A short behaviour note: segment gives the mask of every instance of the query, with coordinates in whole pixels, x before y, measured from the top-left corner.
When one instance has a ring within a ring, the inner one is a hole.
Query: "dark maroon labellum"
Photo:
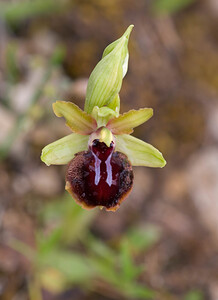
[[[128,160],[127,156],[120,152],[114,152],[114,146],[113,141],[108,148],[105,143],[94,140],[89,151],[84,151],[77,153],[73,160],[69,163],[66,178],[66,189],[75,197],[77,202],[86,208],[92,208],[96,206],[103,206],[108,210],[116,210],[132,188],[133,180],[133,174],[132,167]]]

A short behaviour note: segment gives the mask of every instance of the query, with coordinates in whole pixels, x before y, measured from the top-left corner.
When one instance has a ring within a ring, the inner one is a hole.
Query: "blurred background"
[[[0,6],[0,299],[5,300],[106,300],[119,299],[190,300],[218,300],[218,87],[218,0],[61,0],[1,1]],[[134,168],[135,179],[133,191],[116,213],[97,210],[87,211],[80,208],[64,190],[64,181],[66,166],[46,166],[40,160],[41,149],[49,143],[70,133],[63,120],[54,116],[51,103],[57,100],[71,100],[83,108],[88,77],[99,60],[105,47],[121,36],[129,24],[135,24],[129,43],[130,60],[128,72],[121,91],[121,113],[133,108],[150,107],[154,108],[154,117],[145,124],[135,129],[134,135],[152,144],[162,152],[168,163],[164,169]]]

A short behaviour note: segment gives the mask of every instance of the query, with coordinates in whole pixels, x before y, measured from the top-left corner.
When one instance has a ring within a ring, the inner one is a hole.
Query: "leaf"
[[[157,299],[156,294],[155,296],[155,291],[148,288],[144,286],[142,286],[133,282],[132,284],[128,285],[125,286],[125,292],[126,294],[134,299],[146,299],[148,300],[155,299],[153,300]]]
[[[100,257],[91,256],[90,258],[90,262],[92,266],[92,268],[100,278],[114,286],[116,286],[118,282],[119,284],[120,278],[120,274],[118,273],[115,265],[116,261],[114,259],[114,263],[112,264],[106,260]]]
[[[129,135],[125,134],[123,135],[117,135],[116,138],[116,151],[119,151],[127,155],[128,158],[133,166],[137,166],[158,167],[164,167],[166,163],[161,153],[161,152],[149,144],[144,142],[141,140]]]
[[[90,115],[80,109],[78,106],[71,102],[62,101],[58,101],[54,103],[53,104],[53,109],[56,116],[60,117],[64,117],[66,121],[66,125],[70,127],[72,131],[79,134],[88,135],[94,131],[97,127],[97,123],[95,119]]]
[[[51,224],[57,224],[50,236],[47,237],[47,241],[42,237],[38,240],[41,246],[47,249],[50,245],[53,240],[54,244],[60,236],[59,244],[64,245],[71,245],[77,241],[83,239],[87,232],[91,223],[97,212],[96,210],[88,211],[83,209],[78,205],[74,203],[71,196],[66,193],[62,198],[58,197],[55,201],[44,206],[41,212],[41,216],[44,221],[47,225],[47,227],[51,227]]]
[[[40,231],[37,236],[37,245],[38,253],[42,254],[44,253],[48,253],[53,249],[59,246],[62,236],[62,229],[61,227],[57,227],[51,232],[49,236],[44,236]]]
[[[57,165],[66,164],[71,160],[72,160],[75,154],[81,151],[87,150],[88,148],[88,142],[89,136],[86,136],[75,133],[73,133],[52,143],[43,148],[41,156],[41,160],[47,165],[55,164]]]
[[[184,300],[203,300],[204,298],[203,293],[199,290],[193,290],[189,292],[185,295]]]
[[[175,13],[187,7],[196,1],[197,0],[175,0],[177,1],[169,0],[157,0],[153,1],[153,8],[155,12],[160,13],[166,13],[170,14]]]
[[[111,265],[114,266],[114,264],[116,256],[116,252],[110,247],[105,243],[107,242],[102,242],[101,240],[96,238],[95,236],[90,233],[89,233],[84,241],[84,242],[86,246],[89,251],[100,259],[102,259],[104,260]]]
[[[129,241],[125,238],[121,241],[120,248],[120,258],[122,269],[121,268],[122,272],[120,278],[123,283],[127,283],[130,282],[130,283],[138,277],[138,276],[142,271],[142,266],[138,266],[134,264],[131,253]]]
[[[29,19],[32,17],[40,16],[45,15],[50,15],[51,13],[63,11],[65,10],[67,6],[67,2],[61,1],[57,2],[55,6],[53,0],[35,0],[33,1],[4,1],[6,2],[1,1],[0,6],[0,16],[3,20],[4,18],[8,23],[12,24],[16,24],[24,20]]]
[[[151,225],[145,225],[147,226],[138,227],[134,227],[130,229],[127,235],[128,237],[128,241],[131,246],[132,249],[138,251],[146,250],[148,249],[156,243],[160,237],[160,233],[159,229],[155,226]]]
[[[142,108],[144,109],[135,110],[131,110],[123,114],[116,118],[111,119],[107,124],[107,128],[111,130],[113,134],[118,134],[116,135],[125,134],[129,134],[133,132],[133,128],[134,128],[142,124],[152,117],[153,113],[153,109],[149,108]]]
[[[85,283],[83,282],[93,276],[93,269],[90,268],[89,260],[84,256],[80,254],[77,254],[74,252],[69,253],[69,252],[62,250],[54,250],[42,255],[38,257],[38,263],[42,266],[54,268],[64,274],[68,280],[72,283]]]

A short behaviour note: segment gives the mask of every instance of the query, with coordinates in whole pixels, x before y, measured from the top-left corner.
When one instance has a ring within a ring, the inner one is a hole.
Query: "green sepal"
[[[72,160],[74,156],[77,152],[83,151],[88,149],[88,142],[89,136],[82,135],[75,133],[73,133],[52,143],[48,145],[43,148],[41,156],[41,160],[48,166],[52,164],[59,165],[66,164]]]
[[[128,44],[128,39],[131,32],[134,26],[135,25],[130,25],[127,29],[125,33],[124,33],[122,37],[108,45],[105,49],[103,53],[102,57],[105,57],[107,55],[112,51],[113,51],[115,47],[119,44],[120,40],[125,36],[127,38],[127,42]],[[127,72],[128,68],[128,63],[129,57],[128,48],[126,47],[124,48],[124,52],[123,54],[124,58],[122,66],[123,68],[123,78],[124,78]]]
[[[128,41],[133,25],[130,25],[122,37],[107,47],[105,50],[104,56],[94,69],[89,78],[87,89],[85,104],[85,108],[84,109],[87,113],[91,113],[95,105],[96,106],[101,107],[110,103],[120,91],[122,83],[122,80],[124,76],[126,71],[126,67],[128,50]]]
[[[115,136],[116,140],[116,146],[115,150],[123,153],[127,155],[128,158],[133,166],[141,166],[154,167],[158,167],[162,168],[166,165],[166,161],[163,157],[161,152],[151,145],[145,142],[130,135],[126,134],[122,135],[119,135]]]
[[[109,128],[112,132],[112,133],[117,135],[124,134],[130,134],[133,132],[133,128],[134,128],[142,124],[151,118],[153,114],[153,109],[149,108],[142,108],[144,109],[135,110],[131,110],[123,114],[122,114],[115,118],[109,120],[107,124],[107,128]]]
[[[56,116],[60,117],[64,117],[66,121],[66,125],[69,126],[72,131],[76,133],[81,134],[87,135],[91,133],[96,130],[97,126],[97,122],[96,121],[92,116],[81,110],[78,106],[71,102],[61,101],[56,101],[53,105],[53,109]]]

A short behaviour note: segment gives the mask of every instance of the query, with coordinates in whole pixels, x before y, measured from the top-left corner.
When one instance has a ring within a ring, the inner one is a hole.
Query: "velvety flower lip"
[[[65,118],[67,126],[74,132],[44,147],[42,151],[41,159],[46,165],[57,164],[68,164],[66,179],[66,189],[83,208],[90,209],[96,206],[104,207],[106,210],[115,211],[130,192],[133,184],[133,175],[132,166],[164,167],[166,163],[160,151],[151,145],[130,135],[136,127],[149,120],[153,114],[153,109],[149,108],[142,108],[138,110],[131,110],[123,114],[119,114],[120,106],[119,92],[128,67],[128,41],[133,25],[130,25],[122,37],[111,44],[104,51],[102,59],[97,65],[89,78],[85,103],[85,111],[82,110],[72,102],[60,101],[53,102],[53,109],[56,116]]]
[[[69,163],[66,175],[66,189],[74,198],[76,202],[86,209],[91,209],[97,206],[103,207],[109,211],[114,211],[119,207],[121,203],[130,192],[133,184],[133,173],[131,164],[130,164],[126,155],[120,152],[114,151],[114,146],[112,142],[109,148],[105,143],[94,140],[91,151],[84,151],[77,153],[74,159]]]

